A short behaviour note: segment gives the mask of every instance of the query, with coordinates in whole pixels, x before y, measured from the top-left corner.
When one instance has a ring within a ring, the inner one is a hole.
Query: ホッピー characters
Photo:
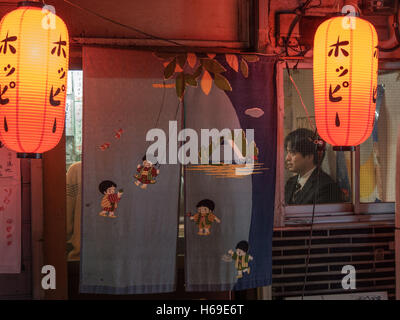
[[[102,210],[99,214],[99,215],[107,217],[107,213],[108,213],[108,217],[115,218],[117,217],[114,213],[115,209],[117,208],[117,204],[120,200],[124,191],[121,188],[116,194],[115,191],[117,186],[114,182],[107,180],[104,181],[102,181],[99,185],[99,189],[100,193],[104,194],[104,198],[103,196],[101,203]]]
[[[238,273],[237,278],[242,278],[244,272],[250,273],[249,261],[253,260],[253,257],[248,254],[249,245],[248,242],[243,240],[239,242],[236,246],[236,252],[232,251],[234,250],[230,250],[229,249],[228,254],[232,256],[232,258],[235,262],[235,268],[237,269]]]
[[[140,186],[142,189],[146,189],[148,184],[152,184],[156,183],[155,177],[159,174],[160,171],[155,168],[153,163],[144,156],[142,165],[139,164],[137,167],[137,173],[133,176],[137,179],[135,182],[136,186]]]
[[[190,220],[194,220],[195,222],[198,226],[198,235],[208,235],[212,232],[210,232],[211,226],[215,219],[215,221],[220,224],[221,220],[216,217],[213,213],[213,211],[215,207],[215,205],[213,201],[208,199],[204,199],[199,202],[196,207],[197,209],[197,213],[190,217]]]

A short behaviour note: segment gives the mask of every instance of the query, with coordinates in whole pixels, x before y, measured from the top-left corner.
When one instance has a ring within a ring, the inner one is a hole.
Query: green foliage
[[[176,58],[174,58],[166,67],[164,71],[164,78],[167,79],[171,78],[173,75],[175,71],[176,65]]]
[[[225,72],[226,70],[219,62],[213,59],[206,58],[202,58],[204,59],[201,59],[201,63],[204,68],[211,73],[217,74],[220,73]]]
[[[186,63],[187,59],[187,54],[185,53],[183,54],[181,54],[177,56],[177,62],[179,66],[183,69]]]
[[[248,78],[249,72],[248,65],[247,63],[243,58],[240,63],[240,68],[241,72],[245,78]]]
[[[184,94],[185,88],[185,76],[183,72],[180,72],[176,78],[176,92],[179,99],[182,100]]]
[[[219,88],[225,91],[232,91],[232,88],[229,82],[225,77],[220,74],[215,74],[214,77],[214,82],[218,88]]]

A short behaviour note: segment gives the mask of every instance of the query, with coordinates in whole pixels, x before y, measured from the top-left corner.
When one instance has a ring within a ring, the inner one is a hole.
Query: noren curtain
[[[83,188],[81,267],[80,292],[91,293],[130,294],[174,291],[175,285],[175,261],[179,188],[179,165],[170,165],[159,168],[159,174],[152,177],[157,181],[143,189],[143,184],[137,185],[135,175],[140,174],[138,166],[142,166],[147,147],[146,136],[147,132],[157,126],[168,132],[168,120],[175,118],[178,103],[174,92],[157,86],[161,84],[159,68],[153,64],[156,60],[152,54],[136,51],[93,48],[85,48],[83,59],[84,90],[83,113],[83,145],[82,158]],[[157,117],[162,106],[164,111]]]
[[[231,164],[217,164],[193,166],[186,166],[186,211],[192,213],[186,217],[185,231],[186,241],[186,288],[190,291],[238,290],[265,286],[271,284],[271,250],[275,188],[276,134],[275,73],[275,59],[256,56],[221,54],[214,57],[221,71],[222,80],[216,73],[207,96],[200,80],[200,86],[188,90],[185,96],[186,124],[188,128],[193,128],[200,134],[201,130],[215,128],[219,130],[228,129],[233,133],[232,137],[233,153],[239,153]],[[229,138],[220,143],[202,141],[201,150],[207,149],[212,154],[219,151],[221,160],[225,155],[225,145],[230,143]],[[214,206],[210,219],[205,214],[201,217],[201,209],[208,211],[206,204]],[[240,157],[246,158],[250,155],[253,161],[241,165]],[[209,68],[211,73],[218,68]]]
[[[185,260],[186,289],[191,291],[247,289],[271,284],[271,249],[274,205],[276,140],[275,59],[253,55],[173,53],[155,53],[130,50],[84,47],[83,155],[82,234],[80,291],[87,293],[106,293],[121,294],[166,292],[175,290],[176,257],[180,195],[182,186],[184,198]],[[183,177],[179,160],[187,158],[200,160],[205,151],[222,155],[220,162],[185,163]],[[201,139],[203,129],[225,132],[225,138]],[[159,147],[156,153],[159,158],[151,158],[146,153],[155,143]],[[232,151],[232,159],[225,159],[225,147]],[[197,150],[181,148],[193,144],[195,139]],[[162,131],[154,133],[155,127]]]

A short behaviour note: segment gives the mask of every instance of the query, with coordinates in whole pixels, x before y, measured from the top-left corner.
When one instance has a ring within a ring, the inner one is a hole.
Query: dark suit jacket
[[[320,169],[319,176],[318,187],[317,185],[318,171],[315,169],[301,190],[297,193],[293,200],[293,195],[296,189],[296,185],[298,180],[298,175],[290,178],[287,182],[285,186],[285,200],[286,204],[313,204],[315,194],[317,193],[316,203],[322,204],[323,203],[331,203],[344,202],[344,196],[340,189],[334,180],[327,174]]]

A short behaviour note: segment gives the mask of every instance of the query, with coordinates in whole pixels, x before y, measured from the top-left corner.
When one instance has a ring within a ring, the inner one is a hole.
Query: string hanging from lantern
[[[167,88],[166,83],[164,78],[163,81],[163,94],[159,110],[157,118],[155,124],[153,128],[157,128],[158,126],[161,115],[164,108],[165,103],[166,89]],[[180,108],[181,102],[181,101],[179,98],[178,101],[177,108],[176,108],[174,120],[178,119],[177,118],[178,112]],[[154,166],[158,169],[159,169],[161,165],[157,160],[154,164]],[[137,161],[138,163],[142,158],[146,157],[146,152],[145,152],[143,157],[139,157]],[[169,143],[169,141],[167,141],[167,146],[165,147],[168,147]],[[152,162],[156,159],[150,159],[153,160]],[[146,143],[149,144],[150,142]]]
[[[293,78],[289,71],[289,78],[294,86],[297,93],[299,97],[303,108],[306,114],[307,119],[309,123],[310,127],[314,131],[316,131],[316,127],[315,126],[312,122],[306,106],[303,100],[300,92]],[[288,66],[286,62],[287,67],[288,69]]]
[[[296,16],[291,23],[289,27],[288,35],[284,39],[284,45],[286,57],[290,57],[288,50],[289,46],[289,42],[288,42],[296,24],[300,21],[306,9],[309,9],[319,7],[321,4],[321,0],[318,5],[313,6],[309,6],[312,0],[308,0],[294,10]],[[297,93],[300,99],[303,108],[306,114],[307,119],[311,128],[316,132],[316,129],[310,118],[309,113],[305,105],[300,92],[290,72],[290,68],[286,60],[285,63],[289,78],[294,86]],[[307,53],[309,49],[302,50],[295,56],[303,57]],[[298,64],[300,60],[299,59],[295,66],[296,69]]]

